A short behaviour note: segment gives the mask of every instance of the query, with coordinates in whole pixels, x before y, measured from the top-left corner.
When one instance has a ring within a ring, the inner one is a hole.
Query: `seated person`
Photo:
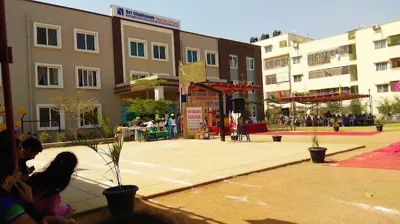
[[[34,138],[28,138],[22,142],[22,148],[23,148],[22,152],[19,156],[19,168],[22,175],[21,179],[22,181],[26,181],[29,177],[30,173],[31,175],[35,169],[34,167],[27,167],[26,163],[27,161],[35,159],[36,156],[43,151],[42,145],[38,139]]]
[[[61,198],[60,193],[69,185],[70,181],[78,162],[77,157],[73,153],[69,152],[62,152],[56,156],[56,157],[46,169],[42,172],[36,173],[32,175],[29,179],[27,183],[32,189],[34,201],[35,206],[44,214],[48,216],[55,216],[60,217],[71,218],[74,212],[71,206],[65,205],[61,203]]]

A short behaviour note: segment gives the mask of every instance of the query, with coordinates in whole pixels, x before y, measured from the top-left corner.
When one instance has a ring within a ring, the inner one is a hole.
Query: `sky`
[[[254,36],[259,37],[264,33],[272,34],[274,30],[278,29],[285,33],[294,33],[298,35],[308,36],[314,39],[318,39],[343,33],[356,28],[400,20],[400,0],[299,0],[295,1],[291,0],[284,1],[280,0],[202,0],[198,1],[190,0],[41,0],[39,1],[110,15],[109,6],[113,4],[155,14],[180,20],[182,30],[218,37],[245,42],[249,42],[250,37]]]

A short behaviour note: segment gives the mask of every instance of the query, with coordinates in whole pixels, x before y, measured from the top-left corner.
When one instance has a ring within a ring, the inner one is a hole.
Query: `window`
[[[218,54],[217,52],[209,51],[205,51],[206,58],[206,62],[208,66],[212,66],[217,67],[218,65]]]
[[[376,41],[374,42],[375,46],[375,49],[379,49],[386,48],[387,44],[386,45],[386,40],[379,40],[381,41]]]
[[[277,82],[276,79],[276,74],[272,74],[274,75],[266,75],[265,78],[265,85],[269,85],[278,83]]]
[[[129,56],[135,58],[147,59],[147,41],[138,39],[130,38],[129,39]]]
[[[391,63],[391,68],[394,69],[400,68],[400,57],[398,58],[394,58],[390,59]]]
[[[186,48],[187,55],[186,56],[186,62],[189,63],[196,62],[200,60],[200,52],[199,54],[200,50],[198,49],[190,48]]]
[[[97,32],[82,30],[78,29],[74,29],[75,39],[75,50],[77,51],[90,52],[98,53],[99,51],[98,38],[98,34]]]
[[[297,82],[302,82],[302,79],[303,75],[296,75],[294,76],[293,76],[295,84]]]
[[[65,124],[64,115],[63,111],[58,111],[54,105],[50,104],[40,104],[42,105],[37,105],[37,120],[40,120],[37,124],[37,128],[39,131],[48,130],[57,130],[59,129],[59,125],[61,125],[61,129],[63,129]]]
[[[238,60],[237,56],[233,55],[230,55],[230,68],[234,68],[237,69],[238,67]]]
[[[254,58],[246,58],[246,66],[247,70],[254,70]]]
[[[100,89],[100,69],[96,68],[76,67],[77,81],[77,88],[89,88]]]
[[[265,53],[269,53],[272,52],[272,45],[268,45],[270,46],[266,46],[264,47]]]
[[[131,78],[132,80],[136,80],[145,78],[149,76],[149,73],[148,72],[136,71],[131,71],[130,74],[131,74]]]
[[[59,48],[61,48],[61,28],[62,27],[53,25],[38,23],[34,22],[34,41],[35,39],[34,45],[37,47]]]
[[[292,60],[293,60],[293,64],[300,64],[301,62],[301,56],[297,56],[299,57],[293,57]]]
[[[381,62],[383,63],[378,63],[374,64],[376,65],[376,71],[382,71],[387,70],[387,62]]]
[[[167,44],[159,43],[152,43],[153,55],[153,60],[157,60],[168,61],[168,46]]]
[[[252,86],[256,84],[252,81],[247,81],[247,85],[251,85]],[[247,92],[250,94],[251,93],[255,93],[255,92],[254,88],[253,90]]]
[[[79,125],[78,123],[79,128],[91,128],[95,127],[99,125],[99,116],[101,116],[101,105],[97,104],[95,108],[91,111],[80,114]]]
[[[63,88],[62,73],[62,66],[60,65],[44,64],[35,63],[36,70],[35,68],[36,74],[36,87],[41,88]]]
[[[377,92],[380,93],[384,93],[389,92],[389,85],[387,84],[383,84],[381,85],[377,85]]]

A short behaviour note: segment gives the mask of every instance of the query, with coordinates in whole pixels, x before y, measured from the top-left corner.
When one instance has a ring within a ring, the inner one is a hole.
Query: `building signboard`
[[[180,22],[181,21],[170,18],[164,17],[157,15],[140,11],[123,7],[114,5],[112,5],[111,8],[111,15],[117,17],[130,20],[146,23],[154,25],[162,26],[167,28],[176,29],[180,29]]]

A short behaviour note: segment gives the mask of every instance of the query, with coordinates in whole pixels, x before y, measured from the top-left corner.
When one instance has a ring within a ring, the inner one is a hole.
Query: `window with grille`
[[[80,114],[79,125],[79,127],[84,128],[90,128],[99,125],[99,118],[98,120],[101,111],[101,107],[100,105],[96,105],[96,107],[91,111],[90,111],[83,113]]]
[[[234,68],[237,69],[238,67],[238,60],[237,56],[233,55],[230,55],[230,68]]]
[[[91,52],[99,52],[98,45],[98,34],[97,32],[82,30],[78,29],[74,29],[75,35],[76,48],[74,48],[78,51]]]
[[[147,59],[147,41],[138,39],[130,38],[129,39],[129,56],[131,57],[138,58]]]
[[[293,76],[293,78],[295,83],[298,82],[302,82],[302,79],[303,75],[297,75]]]
[[[386,45],[386,40],[379,40],[381,41],[376,41],[374,42],[375,48],[375,49],[379,49],[386,48],[387,44]]]
[[[188,49],[186,50],[187,56],[187,63],[191,63],[196,62],[200,60],[200,51],[197,49]]]
[[[99,86],[100,79],[99,74],[100,73],[99,69],[93,68],[88,68],[78,67],[77,70],[78,88],[100,88],[100,84]]]
[[[36,83],[37,87],[48,88],[61,88],[63,87],[62,80],[62,71],[61,73],[62,68],[61,65],[41,64],[36,63],[36,79],[37,77]]]
[[[376,71],[382,71],[387,70],[387,62],[380,62],[382,63],[378,63],[374,64],[376,65]]]
[[[61,28],[62,27],[53,25],[38,23],[34,23],[34,24],[35,46],[40,47],[61,48]]]
[[[159,60],[168,61],[168,46],[167,44],[157,43],[152,43],[153,51],[153,60]]]
[[[387,84],[383,84],[381,85],[377,85],[377,92],[380,93],[384,93],[389,92],[389,85]]]

